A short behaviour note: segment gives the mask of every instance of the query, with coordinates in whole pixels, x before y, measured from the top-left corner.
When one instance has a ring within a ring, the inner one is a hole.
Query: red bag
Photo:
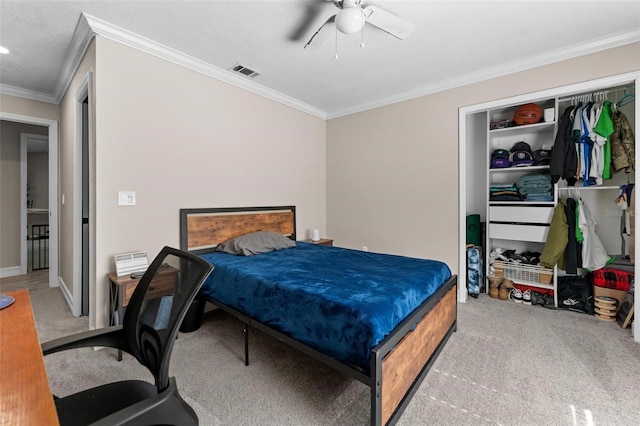
[[[603,268],[592,272],[592,281],[595,286],[624,291],[628,291],[634,278],[634,273],[632,272],[624,271],[612,268]]]

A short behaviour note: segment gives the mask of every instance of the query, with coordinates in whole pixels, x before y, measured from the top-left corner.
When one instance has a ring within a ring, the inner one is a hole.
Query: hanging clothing
[[[602,185],[605,179],[611,179],[613,171],[624,169],[629,173],[633,172],[635,168],[634,160],[635,144],[633,131],[625,115],[618,110],[614,111],[611,101],[579,103],[566,108],[559,122],[551,158],[550,172],[554,183],[561,179],[566,179],[569,186],[574,186],[578,179],[583,180],[583,186]]]
[[[593,182],[597,185],[602,185],[603,181],[603,173],[605,165],[605,158],[604,151],[607,140],[606,138],[600,135],[594,130],[602,114],[602,103],[596,103],[592,105],[586,124],[586,127],[589,137],[592,141],[592,145],[590,159],[589,181]]]
[[[590,119],[589,116],[591,112],[592,104],[590,103],[580,109],[580,113],[581,117],[580,121],[581,125],[581,133],[578,141],[581,149],[580,165],[581,169],[581,177],[583,180],[583,186],[589,186],[595,184],[595,181],[590,180],[590,175],[592,151],[594,147],[594,142],[591,138],[589,133],[589,123]]]
[[[576,179],[581,179],[583,178],[586,165],[585,162],[585,144],[581,139],[583,132],[583,111],[587,104],[581,103],[576,106],[573,115],[574,117],[573,126],[571,134],[575,144],[577,159]]]
[[[581,263],[581,256],[582,244],[577,241],[576,236],[576,224],[577,220],[576,209],[576,201],[572,198],[567,198],[565,210],[567,220],[568,240],[566,248],[566,269],[567,274],[577,275],[577,268],[582,266]]]
[[[633,201],[635,184],[630,184],[620,186],[620,193],[614,203],[622,209],[621,224],[620,228],[621,236],[621,253],[624,254],[626,252],[625,247],[625,237],[629,237],[629,256],[631,263],[634,263],[634,250],[635,246],[634,235],[634,200]]]
[[[566,269],[566,261],[565,252],[568,242],[568,226],[566,214],[566,200],[560,199],[554,210],[547,237],[540,259],[540,265],[549,268],[553,268],[557,264],[560,269]]]
[[[607,253],[601,241],[595,231],[597,224],[591,215],[588,208],[582,199],[578,201],[579,217],[579,225],[583,235],[582,254],[583,267],[591,271],[600,269],[607,265],[609,262],[614,260]]]
[[[575,146],[575,139],[572,132],[574,119],[573,114],[575,107],[570,105],[563,113],[558,125],[558,130],[555,138],[554,145],[551,155],[550,172],[553,183],[557,183],[561,179],[565,179],[569,186],[574,186],[576,182],[576,177],[578,158]]]
[[[614,131],[610,137],[611,149],[611,158],[614,171],[618,171],[624,169],[628,173],[634,172],[635,168],[635,141],[633,131],[625,115],[621,111],[616,110],[613,115]]]
[[[600,115],[594,129],[593,127],[594,132],[605,139],[604,150],[604,162],[602,174],[602,179],[611,179],[612,176],[611,171],[611,146],[609,138],[614,131],[614,127],[612,118],[613,114],[611,101],[607,101],[603,102]]]

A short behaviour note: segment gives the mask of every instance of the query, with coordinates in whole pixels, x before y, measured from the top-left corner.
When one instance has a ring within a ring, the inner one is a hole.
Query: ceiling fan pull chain
[[[338,30],[336,25],[335,36],[335,59],[339,59],[338,52]]]
[[[362,11],[362,21],[361,38],[361,42],[360,47],[363,48],[365,47],[364,36],[365,17],[364,11]]]

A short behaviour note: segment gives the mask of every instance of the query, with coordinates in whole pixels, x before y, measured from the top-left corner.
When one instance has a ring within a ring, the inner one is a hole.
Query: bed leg
[[[244,332],[245,348],[245,366],[249,366],[249,335],[248,330],[249,326],[247,322],[246,324],[245,322],[243,332]]]

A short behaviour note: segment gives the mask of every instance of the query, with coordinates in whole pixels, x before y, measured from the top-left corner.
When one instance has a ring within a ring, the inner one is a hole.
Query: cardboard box
[[[618,308],[622,302],[625,298],[627,294],[627,291],[618,290],[600,287],[594,285],[593,288],[594,299],[598,296],[603,296],[610,297],[614,298],[618,300]]]

